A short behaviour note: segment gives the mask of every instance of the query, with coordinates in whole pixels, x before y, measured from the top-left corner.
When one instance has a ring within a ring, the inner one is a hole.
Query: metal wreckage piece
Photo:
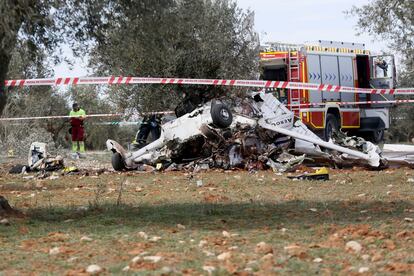
[[[197,169],[219,168],[228,169],[238,167],[250,170],[266,168],[270,167],[279,172],[288,171],[305,161],[307,157],[323,158],[339,163],[347,161],[352,162],[356,161],[362,164],[374,167],[379,167],[382,160],[380,149],[375,145],[360,138],[338,139],[339,144],[332,141],[326,142],[311,131],[288,109],[271,94],[263,91],[252,93],[250,98],[237,99],[235,103],[229,105],[220,100],[213,100],[174,120],[162,125],[160,138],[135,152],[129,152],[116,142],[112,140],[106,141],[107,148],[113,152],[112,161],[113,168],[118,171],[138,169],[144,164],[155,165],[163,164],[163,168],[172,169],[188,168]],[[291,155],[292,151],[303,155]],[[330,149],[329,153],[320,148]]]

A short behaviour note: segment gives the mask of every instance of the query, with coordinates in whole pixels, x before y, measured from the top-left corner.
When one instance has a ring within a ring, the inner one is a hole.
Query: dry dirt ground
[[[352,170],[331,170],[331,180],[325,182],[293,181],[269,171],[265,171],[252,174],[240,171],[211,171],[192,175],[181,172],[159,173],[109,173],[66,176],[51,180],[25,179],[20,175],[12,176],[5,173],[11,164],[2,163],[0,180],[0,195],[4,195],[14,207],[24,211],[25,216],[8,218],[10,225],[0,225],[0,275],[33,274],[57,274],[71,275],[86,274],[87,267],[94,264],[102,269],[102,274],[160,274],[217,275],[330,274],[414,274],[414,172],[410,169],[394,169],[382,171]],[[109,163],[93,162],[96,156],[76,163],[81,166],[82,162],[91,168],[98,164],[104,167]]]

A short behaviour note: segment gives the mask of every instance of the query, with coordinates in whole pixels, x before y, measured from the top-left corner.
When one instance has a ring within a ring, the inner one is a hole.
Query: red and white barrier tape
[[[14,121],[33,120],[54,119],[58,119],[75,118],[80,116],[42,116],[40,117],[18,117],[4,118],[0,118],[0,122],[3,121]],[[116,117],[120,117],[124,115],[122,114],[93,114],[91,115],[86,115],[81,117],[86,118],[99,118]]]
[[[326,105],[330,104],[345,105],[358,105],[377,104],[395,104],[410,103],[414,103],[414,100],[390,100],[388,101],[370,101],[350,102],[334,102],[314,103],[294,104],[289,104],[286,106],[293,107],[308,107]]]
[[[36,86],[49,86],[72,85],[91,85],[102,84],[106,85],[123,84],[167,84],[190,85],[200,85],[223,86],[241,87],[264,88],[272,88],[308,90],[330,92],[355,93],[393,95],[414,95],[414,88],[388,89],[369,89],[349,87],[326,84],[319,84],[292,82],[278,81],[246,80],[232,80],[210,79],[196,79],[174,78],[155,78],[133,77],[85,77],[63,78],[32,79],[14,80],[9,80],[5,81],[5,86],[11,87]]]

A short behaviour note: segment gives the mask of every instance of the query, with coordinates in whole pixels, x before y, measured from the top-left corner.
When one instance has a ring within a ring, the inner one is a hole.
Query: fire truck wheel
[[[384,129],[379,129],[375,131],[374,131],[371,133],[370,134],[369,140],[376,144],[380,143],[384,140],[384,136],[385,132]]]
[[[115,171],[122,171],[126,170],[126,167],[123,158],[121,154],[117,152],[115,152],[112,156],[112,165]]]
[[[230,126],[232,122],[233,118],[232,114],[230,110],[226,105],[222,104],[213,104],[211,108],[211,114],[213,123],[216,127],[221,128],[226,128]]]
[[[329,141],[332,136],[334,132],[339,130],[339,123],[337,117],[333,114],[327,114],[326,121],[326,123],[324,133],[324,137],[325,141]]]

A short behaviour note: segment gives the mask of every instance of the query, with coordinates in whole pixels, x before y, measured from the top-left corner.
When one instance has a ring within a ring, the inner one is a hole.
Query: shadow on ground
[[[307,225],[330,224],[349,224],[365,222],[374,223],[399,220],[403,221],[407,209],[414,209],[414,204],[409,201],[386,202],[380,201],[329,201],[325,202],[315,201],[289,201],[275,204],[249,203],[215,204],[173,204],[128,206],[102,205],[98,207],[90,207],[86,210],[80,210],[75,207],[62,209],[52,208],[32,209],[28,213],[30,223],[53,225],[65,228],[90,227],[98,228],[103,227],[116,228],[121,226],[135,228],[145,226],[161,227],[165,228],[175,227],[178,223],[188,225],[194,230],[201,229],[222,229],[224,224],[227,229],[261,229],[267,226],[277,227],[283,223],[284,227]]]

